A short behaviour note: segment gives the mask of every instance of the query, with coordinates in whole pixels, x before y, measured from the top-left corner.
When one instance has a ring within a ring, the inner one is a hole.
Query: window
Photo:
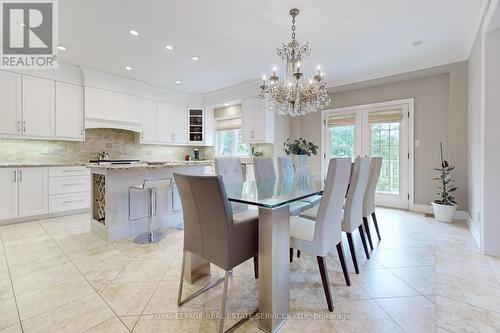
[[[399,141],[400,137],[400,122],[391,122],[389,123],[372,123],[370,128],[371,132],[371,155],[374,157],[382,157],[383,159],[380,177],[377,186],[376,192],[399,195],[400,189],[399,183],[400,177],[400,163],[399,159],[400,151],[400,145]]]
[[[355,125],[345,125],[343,126],[336,126],[330,128],[331,134],[331,158],[344,158],[348,157],[354,159],[355,155]]]
[[[242,143],[242,132],[241,127],[237,129],[217,130],[216,137],[216,150],[215,154],[218,156],[229,156],[244,157],[249,156],[250,149],[248,144]]]

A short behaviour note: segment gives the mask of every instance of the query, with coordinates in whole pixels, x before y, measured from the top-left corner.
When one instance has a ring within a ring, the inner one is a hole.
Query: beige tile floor
[[[218,312],[221,298],[221,285],[181,307],[175,306],[182,249],[182,231],[168,228],[166,240],[152,245],[138,245],[129,240],[107,243],[90,233],[87,214],[71,216],[0,227],[0,333],[15,332],[208,332],[216,330],[217,322],[205,315]],[[282,332],[479,332],[500,332],[500,259],[481,255],[465,223],[439,224],[418,214],[379,208],[378,213],[383,242],[377,243],[370,260],[365,260],[359,237],[355,235],[362,274],[351,274],[352,286],[345,286],[338,259],[334,254],[326,258],[335,308],[334,316],[326,317],[326,305],[315,257],[304,254],[290,265],[291,289],[291,307],[294,317],[283,326]],[[250,261],[235,269],[231,281],[227,308],[230,313],[248,313],[257,306],[257,283],[253,276],[253,265]],[[243,332],[260,332],[251,319],[237,331]],[[222,272],[214,267],[212,278],[220,277]],[[200,286],[186,286],[186,293]],[[235,320],[228,320],[227,327]]]

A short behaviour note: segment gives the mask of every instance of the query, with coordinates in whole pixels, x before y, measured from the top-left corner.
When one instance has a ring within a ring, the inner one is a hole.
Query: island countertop
[[[144,162],[133,164],[111,164],[107,165],[91,164],[87,164],[87,168],[88,167],[92,169],[111,170],[124,170],[147,169],[175,168],[182,167],[196,167],[211,166],[215,163],[210,160],[204,160],[200,161],[164,161],[148,162]]]

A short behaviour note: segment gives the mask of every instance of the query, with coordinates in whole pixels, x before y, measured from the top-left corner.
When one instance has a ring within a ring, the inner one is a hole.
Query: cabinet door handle
[[[21,122],[19,119],[17,122],[17,132],[21,132]]]
[[[68,186],[72,186],[85,185],[85,183],[67,183],[62,185],[63,187]]]
[[[26,121],[23,121],[23,132],[26,132]]]
[[[81,125],[80,130],[80,135],[83,136],[83,128]]]
[[[17,170],[15,170],[14,173],[14,182],[17,182]]]
[[[19,170],[19,182],[22,182],[22,177],[23,173],[22,175],[22,170]]]

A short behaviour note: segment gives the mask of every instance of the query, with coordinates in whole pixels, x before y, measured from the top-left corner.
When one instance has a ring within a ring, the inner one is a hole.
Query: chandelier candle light
[[[326,106],[331,102],[320,66],[318,65],[317,70],[313,75],[307,76],[306,64],[305,60],[311,53],[309,43],[300,46],[295,37],[295,19],[299,13],[299,9],[291,9],[289,13],[292,17],[292,41],[287,44],[283,43],[282,47],[276,51],[281,60],[281,71],[279,72],[275,66],[271,75],[267,81],[265,74],[262,78],[263,82],[260,88],[259,98],[265,101],[266,107],[270,109],[278,115],[303,116],[309,113],[318,111]],[[282,73],[284,78],[279,78],[277,73]]]

